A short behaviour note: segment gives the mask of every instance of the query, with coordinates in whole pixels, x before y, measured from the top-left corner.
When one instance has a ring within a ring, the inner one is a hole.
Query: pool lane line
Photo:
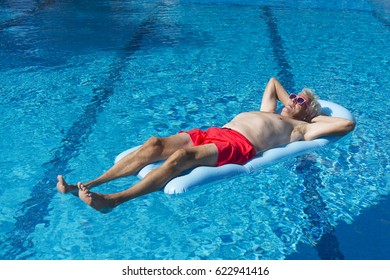
[[[0,31],[2,31],[8,28],[19,25],[26,19],[32,16],[36,13],[56,3],[56,1],[54,0],[46,0],[42,1],[37,1],[37,5],[34,7],[24,12],[20,15],[14,18],[9,19],[2,23],[0,23]]]
[[[310,229],[308,229],[308,238],[317,251],[318,255],[321,259],[344,259],[343,253],[339,250],[338,245],[337,237],[332,234],[334,230],[333,226],[326,219],[326,212],[323,210],[327,207],[317,190],[318,187],[323,187],[321,180],[316,174],[319,170],[315,165],[315,160],[314,162],[306,155],[301,161],[296,169],[297,173],[301,175],[303,179],[303,190],[301,195],[306,204],[304,211],[308,217],[310,225]],[[291,71],[292,68],[288,60],[283,40],[278,30],[278,26],[276,18],[274,17],[270,6],[262,6],[261,9],[268,29],[268,33],[271,43],[273,56],[279,68],[278,77],[283,85],[290,90],[295,91],[295,87],[294,76]]]
[[[279,71],[277,75],[278,78],[285,87],[294,92],[295,90],[295,85],[294,76],[291,70],[292,68],[288,60],[283,40],[279,32],[276,18],[274,17],[270,6],[262,6],[261,8],[263,17],[267,26],[268,35],[271,44],[273,57],[277,64]]]
[[[107,77],[101,85],[93,90],[93,96],[90,103],[86,106],[83,112],[68,130],[61,142],[61,146],[55,150],[54,154],[51,160],[43,164],[45,171],[42,179],[33,186],[31,193],[31,197],[21,204],[21,209],[15,211],[16,214],[14,228],[7,235],[6,244],[10,244],[12,248],[0,253],[0,259],[15,259],[22,255],[22,259],[27,259],[33,257],[35,252],[24,254],[31,248],[33,248],[33,243],[29,235],[34,232],[35,228],[38,224],[49,225],[49,221],[45,218],[50,212],[49,204],[57,193],[56,187],[58,173],[66,174],[69,170],[68,165],[69,161],[79,155],[79,151],[93,130],[93,126],[97,123],[97,117],[104,109],[104,105],[108,103],[110,98],[114,93],[114,84],[116,80],[120,79],[121,73],[132,56],[141,49],[144,37],[150,32],[156,21],[156,15],[154,14],[142,22],[137,31],[127,45],[118,52],[118,55],[111,64],[109,73]]]
[[[390,21],[383,17],[378,11],[374,10],[371,13],[374,18],[375,18],[386,27],[389,28],[390,26]]]
[[[367,0],[368,4],[372,7],[371,14],[374,18],[375,18],[386,27],[390,27],[390,23],[389,19],[386,18],[383,14],[384,13],[380,13],[379,9],[381,8],[380,5],[375,3],[371,0]]]
[[[309,155],[303,157],[300,161],[295,170],[303,181],[303,188],[300,194],[306,206],[303,210],[307,217],[309,226],[302,229],[310,243],[317,251],[318,257],[323,260],[344,260],[344,255],[340,249],[337,237],[333,234],[335,230],[327,218],[328,214],[326,211],[327,206],[318,190],[320,188],[325,188],[319,175],[320,171],[320,168],[316,166],[316,159]]]

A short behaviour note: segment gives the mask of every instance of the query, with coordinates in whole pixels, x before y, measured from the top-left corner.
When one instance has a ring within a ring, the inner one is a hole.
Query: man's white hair
[[[321,106],[318,101],[319,99],[319,98],[312,89],[308,88],[304,88],[301,92],[302,94],[306,94],[309,98],[310,99],[309,114],[309,121],[310,121],[315,117],[321,114]]]

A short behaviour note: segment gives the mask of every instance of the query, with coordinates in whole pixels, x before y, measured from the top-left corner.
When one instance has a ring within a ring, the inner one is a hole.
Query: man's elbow
[[[276,85],[279,85],[280,84],[279,80],[275,77],[271,77],[268,82],[270,84],[271,84],[276,87]]]

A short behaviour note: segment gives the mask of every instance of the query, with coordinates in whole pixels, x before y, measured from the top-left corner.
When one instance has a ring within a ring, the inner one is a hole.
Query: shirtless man
[[[126,156],[101,176],[91,181],[74,185],[67,184],[62,176],[58,176],[57,189],[63,193],[77,191],[80,198],[86,203],[98,211],[107,212],[122,203],[137,197],[162,189],[166,183],[186,170],[199,166],[218,166],[229,163],[244,164],[258,153],[279,145],[302,140],[311,140],[326,135],[343,135],[354,129],[355,122],[345,119],[319,115],[321,109],[316,96],[310,89],[304,89],[299,95],[289,95],[277,79],[270,78],[263,95],[260,111],[240,113],[222,128],[211,128],[205,132],[196,129],[165,138],[151,137],[142,147]],[[152,171],[142,180],[130,188],[120,192],[109,194],[102,194],[91,192],[92,188],[115,179],[136,174],[142,168],[148,164],[162,160],[166,160],[161,166]],[[278,100],[285,106],[280,114],[275,114]]]

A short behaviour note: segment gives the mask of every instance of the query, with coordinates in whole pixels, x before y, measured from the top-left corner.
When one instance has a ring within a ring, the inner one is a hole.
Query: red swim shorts
[[[217,166],[219,166],[230,163],[241,164],[245,163],[256,155],[256,150],[246,137],[237,131],[226,128],[218,128],[212,127],[205,131],[198,129],[194,129],[189,131],[185,131],[191,138],[195,147],[196,146],[207,144],[215,144],[218,150],[218,161]]]

